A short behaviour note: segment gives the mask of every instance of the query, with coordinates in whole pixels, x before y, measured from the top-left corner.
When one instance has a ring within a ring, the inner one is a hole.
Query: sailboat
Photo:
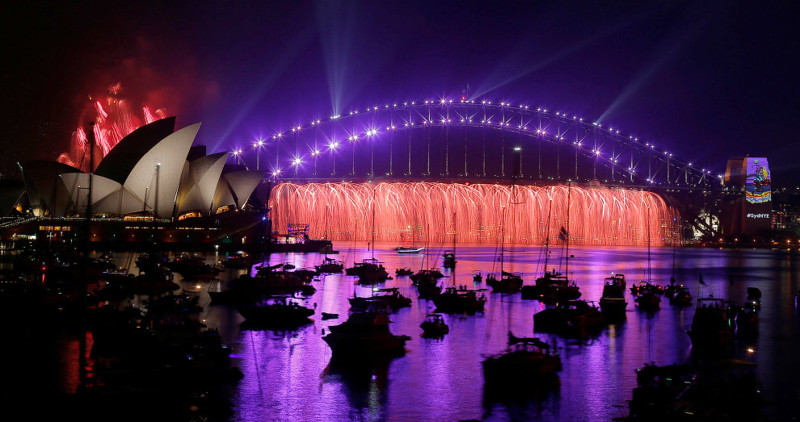
[[[326,245],[320,249],[320,253],[322,253],[326,255],[331,254],[338,254],[339,252],[338,250],[334,250],[332,244]],[[328,241],[328,220],[329,206],[326,205],[325,220],[325,227],[324,240]],[[324,259],[328,259],[327,255]],[[338,270],[341,272],[341,269]]]
[[[455,268],[456,260],[455,250],[456,246],[456,229],[455,212],[453,215],[453,246],[452,250],[446,250],[443,255],[443,267],[448,268]]]
[[[649,311],[659,310],[661,299],[659,295],[660,291],[660,286],[656,286],[652,284],[651,260],[650,241],[650,209],[648,205],[647,210],[647,264],[645,280],[641,281],[638,287],[635,301],[639,309]]]
[[[424,254],[420,270],[416,273],[409,276],[415,286],[416,285],[421,296],[431,296],[440,292],[442,290],[437,285],[439,279],[445,276],[439,269],[433,267],[429,269],[425,268],[427,261],[427,255]]]
[[[692,301],[692,296],[687,287],[682,284],[676,284],[675,272],[676,260],[676,245],[673,241],[672,271],[672,275],[670,279],[670,284],[664,290],[664,295],[668,298],[671,305],[678,306],[690,306]]]
[[[314,267],[318,273],[326,273],[330,274],[337,273],[341,273],[344,268],[343,263],[335,259],[328,257],[328,254],[335,253],[339,252],[334,250],[330,247],[328,248],[323,248],[320,252],[325,255],[321,264]],[[325,239],[328,239],[327,229],[328,225],[327,220],[327,206],[326,209],[325,228],[326,228],[325,235]]]
[[[505,218],[506,207],[503,207],[502,220],[500,226],[500,248],[499,253],[500,275],[499,279],[494,273],[488,274],[486,280],[487,285],[491,287],[493,293],[499,293],[512,294],[520,291],[523,284],[523,280],[520,273],[504,272],[504,248]]]
[[[375,233],[375,191],[373,187],[372,220],[372,232],[370,246],[372,255],[371,258],[365,259],[360,263],[355,263],[348,273],[349,274],[353,273],[353,274],[358,276],[360,284],[369,284],[380,283],[390,278],[382,262],[378,261],[375,257],[374,253]]]
[[[401,254],[416,254],[420,253],[426,248],[420,247],[416,245],[415,237],[412,230],[409,225],[409,234],[411,237],[411,245],[406,245],[400,246],[395,248],[396,251]],[[416,230],[416,212],[414,216],[415,223],[414,230]],[[401,238],[403,234],[401,231]]]
[[[395,249],[398,253],[405,254],[417,254],[422,252],[425,248],[416,246],[412,240],[412,244],[409,246],[405,246],[407,245],[396,247]]]
[[[466,286],[456,286],[455,281],[455,274],[451,271],[450,278],[452,283],[451,286],[446,288],[444,292],[437,293],[431,297],[436,307],[436,312],[453,313],[468,313],[483,312],[486,300],[485,294],[479,293],[486,289],[467,289]]]
[[[523,286],[523,299],[535,299],[545,303],[553,303],[576,299],[581,296],[579,288],[574,282],[570,282],[568,278],[569,248],[569,218],[571,198],[571,184],[568,184],[567,215],[566,228],[562,226],[559,233],[559,238],[565,242],[565,275],[555,269],[548,271],[547,267],[549,258],[549,237],[552,206],[552,198],[549,202],[545,242],[544,275],[536,279],[534,286]]]

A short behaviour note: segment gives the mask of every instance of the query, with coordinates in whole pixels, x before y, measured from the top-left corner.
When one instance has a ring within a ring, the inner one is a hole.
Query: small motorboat
[[[445,322],[441,314],[429,314],[426,318],[420,325],[423,330],[423,337],[441,337],[445,334],[449,333],[449,328]]]
[[[334,313],[330,313],[323,312],[321,313],[322,317],[322,320],[336,319],[340,316],[338,314]]]

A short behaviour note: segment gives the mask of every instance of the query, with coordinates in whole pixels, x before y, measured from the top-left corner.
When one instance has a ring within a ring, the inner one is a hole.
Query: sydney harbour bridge
[[[642,139],[618,128],[558,110],[502,101],[436,98],[369,106],[295,125],[234,149],[234,160],[267,175],[274,231],[283,231],[289,224],[308,223],[311,236],[340,240],[411,241],[493,243],[497,241],[536,244],[567,238],[577,244],[617,245],[672,244],[686,239],[692,231],[711,236],[717,234],[706,217],[713,212],[721,176],[697,164],[681,160],[665,147]]]

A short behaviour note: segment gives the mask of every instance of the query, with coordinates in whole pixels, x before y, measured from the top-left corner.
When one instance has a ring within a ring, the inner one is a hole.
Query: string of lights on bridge
[[[548,127],[530,127],[531,121],[525,122],[524,115],[558,119],[565,123],[592,128],[606,135],[616,138],[616,142],[626,142],[628,146],[652,157],[659,155],[666,161],[668,182],[670,165],[700,176],[700,181],[712,178],[712,172],[705,168],[697,169],[692,162],[683,162],[674,158],[672,152],[658,150],[653,142],[642,143],[636,135],[620,136],[621,128],[596,122],[589,124],[580,116],[559,111],[553,112],[543,107],[533,108],[525,104],[515,105],[507,101],[442,98],[438,100],[408,101],[386,104],[382,107],[376,105],[352,110],[347,115],[335,114],[326,119],[314,119],[307,123],[293,126],[288,130],[274,133],[270,138],[276,146],[291,134],[297,135],[309,129],[318,128],[326,124],[340,122],[345,119],[383,111],[409,111],[409,118],[396,125],[393,119],[386,125],[368,125],[360,130],[353,130],[341,139],[331,139],[321,149],[316,140],[307,153],[291,156],[288,165],[296,170],[309,159],[320,157],[327,152],[332,153],[342,146],[345,140],[353,145],[363,139],[373,139],[384,133],[422,127],[445,127],[455,125],[478,128],[482,127],[509,131],[537,137],[549,141],[571,144],[577,152],[605,161],[613,168],[619,163],[621,154],[604,153],[601,146],[584,146],[585,137],[579,140],[576,132],[575,140],[567,141],[563,135],[570,129],[550,131]],[[260,172],[260,151],[269,144],[268,138],[258,138],[246,149],[238,146],[232,150],[233,157],[240,164],[246,150],[255,151],[257,167]],[[479,107],[478,111],[470,115],[466,112],[453,119],[449,111],[454,107]],[[276,158],[276,166],[268,173],[277,180],[283,171]],[[631,176],[636,175],[638,164],[631,163],[629,167],[620,167]],[[427,110],[427,117],[420,113],[417,122],[412,118],[410,112],[420,108]],[[488,116],[486,111],[501,112],[501,118],[496,120],[494,115]],[[432,117],[431,112],[435,107],[445,112]],[[651,184],[656,183],[654,174],[643,180]],[[505,110],[512,113],[509,118],[505,118]],[[483,110],[483,118],[475,116]],[[723,179],[721,174],[716,178]]]

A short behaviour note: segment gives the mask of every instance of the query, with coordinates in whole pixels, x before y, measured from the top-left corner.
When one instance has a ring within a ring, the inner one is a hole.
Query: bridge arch
[[[680,159],[668,150],[625,133],[619,128],[591,121],[570,113],[503,101],[455,99],[444,98],[436,100],[418,100],[371,106],[293,126],[234,150],[234,158],[276,180],[319,180],[409,179],[418,180],[443,179],[489,181],[512,178],[559,181],[581,181],[600,180],[607,184],[661,187],[707,188],[718,178],[708,169]]]

